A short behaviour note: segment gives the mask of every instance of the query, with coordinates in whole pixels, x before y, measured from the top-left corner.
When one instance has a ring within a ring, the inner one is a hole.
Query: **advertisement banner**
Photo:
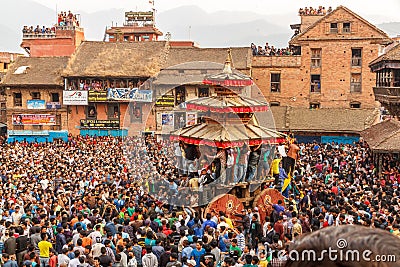
[[[88,105],[88,91],[63,91],[63,104],[66,105]]]
[[[162,125],[165,126],[174,126],[174,114],[172,113],[163,113],[162,116]]]
[[[155,105],[158,107],[174,107],[175,105],[175,99],[173,95],[164,95],[158,98],[157,99]]]
[[[107,98],[110,100],[128,101],[145,102],[152,102],[152,91],[150,90],[140,90],[137,88],[129,89],[131,88],[110,88],[108,89]]]
[[[61,103],[59,102],[47,102],[46,105],[46,109],[61,109]]]
[[[197,113],[186,113],[186,126],[191,126],[196,124],[197,122]]]
[[[131,107],[131,115],[130,113],[131,119],[131,123],[141,123],[142,121],[142,109],[141,105],[130,105]]]
[[[12,115],[12,124],[15,125],[56,125],[56,117],[55,115],[43,114],[16,114]]]
[[[106,102],[108,100],[107,97],[107,91],[89,91],[88,96],[88,101],[91,102]]]
[[[120,124],[119,120],[98,120],[82,119],[81,121],[80,119],[80,124],[81,128],[89,128],[108,129],[119,129],[120,125]]]
[[[46,100],[27,100],[27,109],[44,109],[46,108],[45,101]]]

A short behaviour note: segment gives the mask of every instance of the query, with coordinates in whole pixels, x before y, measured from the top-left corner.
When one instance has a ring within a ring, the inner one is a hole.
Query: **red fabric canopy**
[[[204,81],[203,79],[203,84],[212,85],[216,85],[228,87],[240,87],[249,86],[253,85],[253,81],[249,79],[250,80],[239,80],[227,79],[221,80],[205,79]]]
[[[281,144],[286,142],[285,138],[262,139],[256,139],[240,141],[232,142],[231,141],[227,142],[214,141],[202,139],[173,135],[171,135],[170,138],[171,141],[183,141],[184,143],[196,145],[206,145],[225,149],[226,148],[236,147],[240,147],[245,143],[246,143],[250,146],[255,146],[261,144]]]
[[[268,105],[260,106],[250,106],[230,107],[217,107],[204,105],[193,103],[186,103],[186,110],[207,111],[223,113],[228,113],[232,112],[237,113],[248,113],[259,112],[268,111],[269,108]]]

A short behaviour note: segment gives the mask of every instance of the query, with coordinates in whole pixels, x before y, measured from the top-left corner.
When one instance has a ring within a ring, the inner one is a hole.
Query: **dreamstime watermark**
[[[318,262],[326,261],[343,262],[361,262],[359,261],[368,262],[396,262],[397,260],[396,255],[390,254],[374,254],[371,250],[367,249],[363,250],[355,249],[349,249],[348,243],[346,239],[341,238],[336,241],[336,247],[328,247],[328,249],[323,249],[319,251],[314,250],[310,249],[300,251],[294,250],[290,250],[286,256],[285,251],[279,251],[277,256],[281,258],[285,257],[289,260],[295,262],[301,261]]]

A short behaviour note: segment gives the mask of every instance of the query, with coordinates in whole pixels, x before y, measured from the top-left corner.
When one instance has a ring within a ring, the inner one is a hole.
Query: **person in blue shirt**
[[[10,259],[9,255],[7,253],[3,253],[2,255],[2,259],[4,263],[3,266],[4,267],[18,267],[18,265],[16,261]]]
[[[209,226],[215,229],[217,228],[217,224],[213,221],[211,219],[211,214],[209,213],[207,213],[206,217],[206,221],[204,222],[202,226],[203,230],[207,227],[205,226]]]
[[[278,200],[278,203],[277,204],[273,204],[272,206],[275,211],[279,214],[285,210],[284,206],[282,206],[282,202],[283,204],[282,200]]]
[[[202,248],[202,242],[200,241],[199,240],[196,244],[196,249],[194,249],[191,253],[191,259],[196,261],[196,267],[201,267],[200,264],[200,262],[201,256],[205,254],[205,250],[206,249]]]
[[[202,238],[204,233],[204,231],[202,225],[200,223],[198,218],[195,218],[195,224],[193,228],[195,236],[200,237],[198,238]]]

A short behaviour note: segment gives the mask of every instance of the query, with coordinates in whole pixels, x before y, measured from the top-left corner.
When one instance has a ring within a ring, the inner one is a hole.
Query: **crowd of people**
[[[206,151],[202,148],[198,150],[153,137],[130,137],[125,139],[110,137],[70,137],[68,142],[56,141],[52,143],[18,143],[3,144],[0,148],[1,201],[0,206],[0,249],[4,266],[77,267],[85,266],[120,267],[198,267],[241,266],[250,267],[283,266],[291,246],[305,234],[324,228],[342,225],[361,225],[372,229],[379,228],[400,238],[399,198],[400,166],[399,159],[389,153],[382,159],[382,172],[378,171],[368,146],[362,142],[352,145],[332,144],[290,144],[287,153],[275,153],[275,147],[240,148],[242,160],[232,162],[252,175],[271,176],[276,179],[262,182],[262,188],[276,188],[286,196],[284,202],[280,201],[272,205],[272,213],[264,218],[259,215],[258,208],[242,210],[240,214],[227,214],[213,211],[206,214],[197,206],[196,192],[201,191],[200,177],[213,175],[213,162],[218,156],[221,167],[213,178],[218,181],[230,168],[228,160],[220,160],[236,152],[231,150]],[[250,154],[258,150],[261,168],[251,164]],[[202,164],[195,173],[190,154],[199,152],[200,156],[195,158]]]
[[[114,80],[116,79],[103,80],[99,80],[95,79],[91,80],[75,79],[77,80],[72,80],[70,81],[68,86],[68,90],[83,90],[88,91],[86,90],[101,91],[107,91],[108,88],[129,88],[131,89],[140,87],[144,82],[140,80],[132,80],[122,79]]]
[[[23,31],[22,29],[23,34],[33,34],[40,35],[38,34],[47,35],[53,34],[54,35],[56,30],[55,27],[51,27],[42,26],[42,29],[38,24],[34,29],[34,26],[23,26]]]
[[[295,55],[298,53],[297,52],[294,47],[288,46],[290,47],[282,48],[277,48],[272,45],[270,46],[267,41],[264,47],[255,45],[254,43],[251,43],[251,47],[253,56],[288,56]]]
[[[60,26],[74,26],[79,27],[79,20],[76,14],[71,13],[71,11],[68,11],[68,14],[66,11],[62,11],[58,14],[58,18],[57,25]]]
[[[307,15],[324,15],[328,14],[332,12],[332,7],[330,7],[327,9],[324,8],[326,7],[320,6],[317,8],[310,7],[300,8],[298,13],[299,13],[300,16]]]
[[[36,27],[32,26],[28,26],[24,25],[22,30],[23,34],[47,35],[54,35],[56,32],[56,26],[50,27],[42,26],[41,28],[38,24]],[[79,21],[77,17],[77,15],[75,15],[69,11],[68,12],[63,11],[58,14],[58,17],[57,26],[75,26],[79,27]]]

